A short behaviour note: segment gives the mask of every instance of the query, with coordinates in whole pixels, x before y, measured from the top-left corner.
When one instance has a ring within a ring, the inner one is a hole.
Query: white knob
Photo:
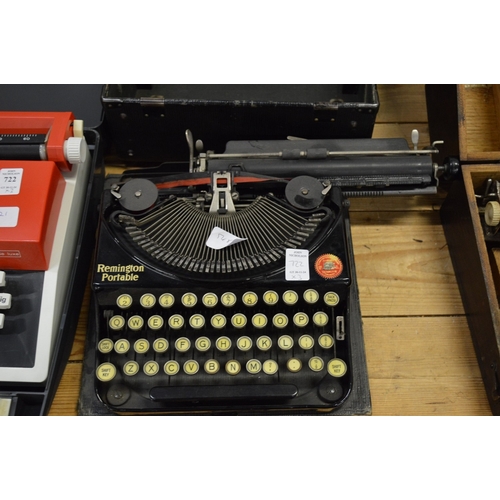
[[[69,163],[74,164],[82,163],[85,161],[86,157],[87,150],[85,140],[80,137],[70,137],[65,141],[64,146],[64,154],[66,159]]]
[[[488,226],[497,226],[500,222],[500,203],[496,201],[491,201],[487,203],[485,210],[485,221]]]

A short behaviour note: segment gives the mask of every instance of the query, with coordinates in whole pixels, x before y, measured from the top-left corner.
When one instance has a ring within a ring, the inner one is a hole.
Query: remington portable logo
[[[144,272],[144,266],[140,265],[118,265],[110,266],[102,264],[97,264],[97,273],[101,273],[101,281],[114,282],[120,282],[124,281],[129,282],[134,281],[138,281],[139,277],[139,273]]]

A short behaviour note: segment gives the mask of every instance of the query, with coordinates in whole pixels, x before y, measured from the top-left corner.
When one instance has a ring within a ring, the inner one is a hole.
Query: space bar
[[[150,397],[153,401],[164,402],[187,402],[227,400],[264,400],[291,399],[297,395],[297,386],[290,384],[269,385],[246,385],[214,386],[163,386],[155,387],[150,390]]]

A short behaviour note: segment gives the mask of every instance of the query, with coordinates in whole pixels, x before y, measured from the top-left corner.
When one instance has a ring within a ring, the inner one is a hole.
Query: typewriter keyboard
[[[345,302],[334,289],[312,288],[297,289],[263,289],[217,292],[210,292],[198,290],[107,292],[100,297],[101,315],[97,350],[96,376],[101,397],[109,406],[126,409],[137,409],[145,404],[172,407],[194,404],[225,404],[237,400],[240,405],[260,403],[271,406],[273,401],[292,401],[299,406],[333,406],[348,392],[349,360],[345,339],[346,311]]]

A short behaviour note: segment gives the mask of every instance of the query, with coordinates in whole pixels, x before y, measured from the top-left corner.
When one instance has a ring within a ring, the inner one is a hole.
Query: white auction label
[[[216,250],[224,248],[229,246],[246,240],[246,238],[240,238],[216,226],[213,229],[209,237],[206,242],[206,245],[211,248]]]
[[[0,227],[16,227],[18,222],[19,214],[19,207],[0,207]]]
[[[285,272],[285,280],[290,281],[307,281],[310,279],[309,266],[309,250],[293,249],[286,249]]]
[[[5,168],[0,170],[0,195],[14,195],[19,194],[20,190],[22,177],[23,173],[23,169],[19,168]]]

